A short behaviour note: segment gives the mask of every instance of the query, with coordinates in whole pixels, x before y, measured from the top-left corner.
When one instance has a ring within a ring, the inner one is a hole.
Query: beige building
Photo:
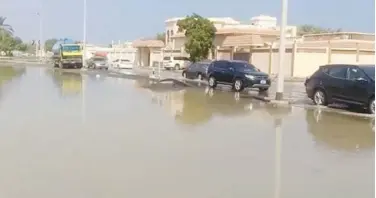
[[[333,63],[364,64],[374,64],[374,57],[375,35],[371,34],[347,32],[307,35],[297,38],[297,26],[288,26],[286,34],[287,40],[285,63],[285,76],[290,77],[307,77],[321,65]],[[251,18],[249,22],[245,23],[241,23],[229,17],[221,18],[208,18],[215,26],[217,30],[214,44],[216,48],[211,54],[210,59],[228,59],[245,60],[255,65],[263,71],[272,75],[277,74],[278,70],[279,59],[278,55],[280,29],[277,25],[277,18],[262,15]],[[178,31],[177,22],[184,18],[172,18],[165,21],[165,45],[162,41],[148,40],[142,40],[134,42],[134,47],[138,48],[137,59],[140,66],[149,66],[156,65],[161,61],[164,56],[188,56],[184,49],[185,37],[184,33]]]

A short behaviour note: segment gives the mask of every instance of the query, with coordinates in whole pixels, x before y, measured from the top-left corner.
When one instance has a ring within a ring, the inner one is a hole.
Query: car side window
[[[347,78],[350,80],[355,80],[361,78],[366,79],[366,76],[363,71],[362,72],[359,68],[353,67],[352,68],[348,68]]]
[[[215,67],[222,69],[226,69],[228,66],[227,62],[225,61],[218,61],[215,63]]]
[[[341,78],[346,79],[347,77],[347,67],[332,67],[334,68],[330,68],[328,72],[328,76],[329,75],[336,78]]]

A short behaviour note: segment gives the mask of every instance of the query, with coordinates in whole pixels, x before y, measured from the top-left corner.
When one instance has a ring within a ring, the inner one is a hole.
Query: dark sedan
[[[204,80],[206,77],[208,66],[210,65],[211,61],[200,61],[202,62],[197,62],[190,65],[186,68],[183,70],[182,75],[184,78],[193,79],[197,79]]]
[[[322,66],[310,77],[305,80],[306,92],[309,98],[311,98],[316,105],[327,105],[331,103],[343,103],[352,106],[361,106],[366,108],[368,112],[374,114],[375,112],[375,105],[374,101],[375,97],[375,65],[356,65],[335,64]]]

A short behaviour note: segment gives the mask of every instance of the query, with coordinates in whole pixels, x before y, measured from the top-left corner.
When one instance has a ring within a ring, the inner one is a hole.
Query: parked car
[[[108,65],[107,58],[105,57],[93,57],[88,60],[88,66],[89,68],[98,69],[105,69],[107,70],[109,66]]]
[[[177,56],[166,56],[168,57],[164,57],[163,62],[162,60],[163,67],[167,70],[173,69],[178,70],[186,68],[190,63],[189,59],[187,57]]]
[[[350,106],[362,106],[366,108],[369,113],[375,113],[375,105],[374,101],[375,87],[375,65],[356,65],[336,64],[330,65],[320,66],[316,72],[305,81],[306,92],[309,98],[311,98],[316,105],[327,105],[333,103],[344,103]]]
[[[245,88],[257,88],[261,91],[267,91],[271,85],[271,81],[268,74],[260,71],[259,69],[245,61],[229,60],[216,60],[209,65],[207,74],[209,87],[214,88],[219,84],[230,85],[232,86],[233,90],[237,91],[237,92],[241,91]]]
[[[133,68],[133,64],[130,60],[126,59],[115,59],[117,60],[113,61],[112,66],[113,68],[124,69],[131,69]]]
[[[193,79],[198,79],[202,80],[206,79],[206,76],[208,68],[211,62],[212,61],[203,61],[201,62],[197,62],[190,65],[186,68],[183,70],[182,75],[184,78]]]

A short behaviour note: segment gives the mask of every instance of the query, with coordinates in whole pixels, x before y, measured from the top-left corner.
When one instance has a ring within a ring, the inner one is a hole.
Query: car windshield
[[[375,67],[373,66],[365,66],[367,67],[362,67],[363,71],[371,78],[374,80],[375,80]]]
[[[171,58],[169,57],[164,57],[163,61],[164,60],[171,60]]]
[[[76,45],[69,45],[61,47],[63,48],[63,51],[80,51],[80,46]]]
[[[237,70],[243,72],[256,72],[259,70],[256,67],[250,64],[243,62],[245,63],[241,62],[235,62],[233,63],[232,63]]]

